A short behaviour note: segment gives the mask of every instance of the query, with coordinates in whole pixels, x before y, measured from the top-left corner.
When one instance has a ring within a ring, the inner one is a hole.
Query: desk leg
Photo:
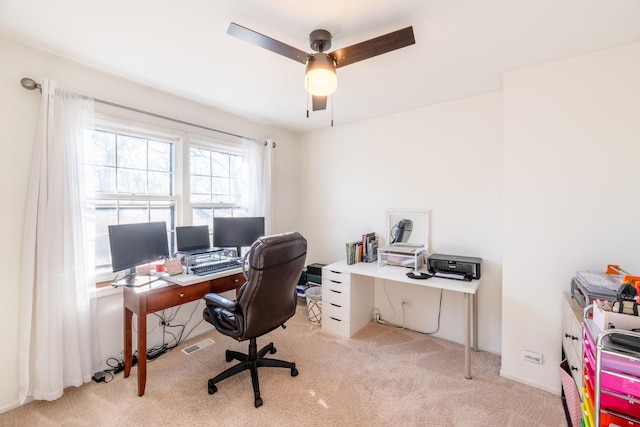
[[[464,293],[465,303],[465,366],[464,368],[465,372],[464,374],[466,379],[471,379],[471,363],[470,356],[471,346],[470,342],[471,326],[471,303],[470,299],[471,297],[469,293]]]
[[[129,377],[132,365],[132,320],[133,312],[125,307],[124,310],[124,378]]]
[[[478,352],[478,295],[477,293],[471,296],[473,303],[472,307],[473,311],[473,351]]]
[[[137,318],[138,332],[138,356],[137,371],[138,393],[139,397],[143,395],[145,391],[146,381],[146,365],[147,349],[146,345],[147,329],[146,315],[142,314],[138,314]],[[146,310],[140,312],[146,314]]]

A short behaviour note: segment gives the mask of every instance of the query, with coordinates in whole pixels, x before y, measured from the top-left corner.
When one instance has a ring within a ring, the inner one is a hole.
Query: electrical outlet
[[[523,353],[523,360],[538,364],[543,364],[543,356],[542,354],[526,350],[524,350]]]
[[[402,298],[401,302],[403,306],[408,306],[406,307],[411,308],[412,306],[412,302],[411,300],[403,299]]]

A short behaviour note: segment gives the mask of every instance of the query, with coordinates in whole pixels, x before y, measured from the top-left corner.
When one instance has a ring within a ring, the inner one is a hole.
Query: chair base
[[[262,406],[263,402],[260,395],[258,375],[257,367],[272,367],[287,368],[291,370],[291,376],[296,377],[299,374],[294,363],[276,359],[264,358],[267,353],[273,354],[277,351],[272,342],[267,345],[258,351],[256,338],[251,338],[249,344],[249,349],[248,354],[227,350],[225,354],[226,361],[238,360],[241,363],[235,365],[212,378],[208,380],[208,393],[213,395],[217,390],[216,384],[221,381],[245,370],[250,370],[252,380],[254,395],[254,403],[256,408]]]

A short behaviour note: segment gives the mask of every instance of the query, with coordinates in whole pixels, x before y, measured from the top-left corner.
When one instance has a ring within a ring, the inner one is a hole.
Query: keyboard
[[[221,271],[237,268],[241,266],[240,262],[236,260],[229,260],[227,261],[223,261],[212,263],[195,266],[190,268],[193,273],[200,276],[211,274]]]

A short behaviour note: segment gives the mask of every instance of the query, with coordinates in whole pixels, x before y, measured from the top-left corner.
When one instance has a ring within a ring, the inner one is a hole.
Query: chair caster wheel
[[[271,347],[269,351],[270,354],[275,354],[277,350],[275,347]]]
[[[256,398],[254,403],[256,408],[257,408],[263,405],[263,403],[262,399],[258,397],[259,398]]]
[[[296,368],[292,368],[291,371],[291,375],[292,377],[296,377],[299,373],[297,369]]]
[[[215,384],[211,381],[213,380],[209,380],[208,383],[208,391],[209,395],[214,394],[216,391],[217,393],[217,388]]]
[[[228,349],[225,353],[225,358],[226,362],[230,362],[234,359],[233,358],[229,352]]]

